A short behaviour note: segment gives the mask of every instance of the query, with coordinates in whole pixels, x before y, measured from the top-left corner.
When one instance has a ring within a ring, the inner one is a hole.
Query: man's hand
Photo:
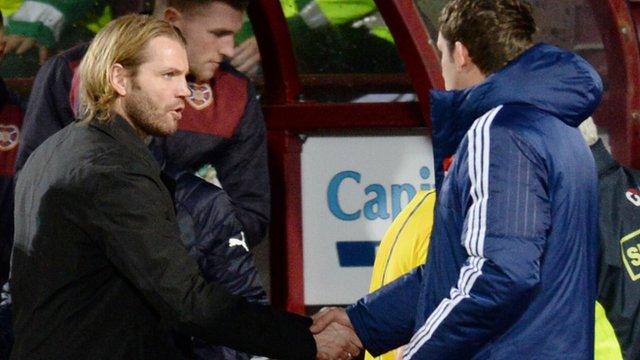
[[[39,46],[39,63],[42,65],[46,60],[48,56],[49,52],[47,48],[38,44],[35,38],[26,36],[18,35],[7,35],[6,38],[6,44],[3,51],[4,55],[14,52],[18,55],[21,55],[25,53],[30,49],[35,46]]]
[[[312,333],[316,334],[324,330],[329,325],[334,322],[338,323],[346,327],[353,329],[353,326],[345,310],[341,308],[331,307],[324,307],[319,312],[312,316],[313,324],[310,329]]]
[[[350,360],[359,354],[362,348],[362,344],[357,336],[354,332],[353,329],[334,322],[325,327],[323,331],[317,334],[313,335],[316,343],[317,351],[317,359],[326,360],[330,360],[334,359],[341,360]]]
[[[318,359],[326,360],[331,359],[349,360],[353,357],[358,355],[363,346],[354,330],[345,310],[341,308],[330,307],[321,309],[318,313],[312,316],[314,323],[310,329],[314,335],[318,350]]]
[[[255,36],[247,39],[235,48],[234,55],[231,60],[231,65],[250,78],[254,79],[257,74],[260,67],[260,63],[261,59],[256,39]]]

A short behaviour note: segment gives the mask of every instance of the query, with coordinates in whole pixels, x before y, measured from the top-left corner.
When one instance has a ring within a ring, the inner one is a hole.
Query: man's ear
[[[163,20],[167,21],[168,22],[172,25],[176,27],[180,28],[182,24],[184,16],[183,15],[179,10],[173,7],[167,7],[164,11],[163,16]]]
[[[453,59],[455,64],[458,71],[468,70],[469,66],[473,63],[468,50],[466,46],[459,41],[456,41],[454,45],[453,54]]]
[[[116,63],[116,64],[112,65],[111,71],[109,76],[109,80],[110,84],[114,89],[118,95],[123,96],[127,96],[127,91],[129,79],[129,75],[127,70],[120,64]]]

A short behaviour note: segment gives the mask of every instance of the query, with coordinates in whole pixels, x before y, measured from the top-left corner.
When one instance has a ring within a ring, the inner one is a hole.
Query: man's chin
[[[171,126],[169,126],[165,127],[159,131],[163,134],[157,136],[169,136],[174,134],[177,132],[178,128],[177,122]]]
[[[219,64],[210,63],[206,63],[208,64],[204,67],[200,69],[192,71],[192,74],[195,78],[196,82],[199,83],[210,81],[212,79],[219,67]]]
[[[152,129],[149,129],[149,135],[160,137],[164,137],[172,135],[177,132],[178,128],[178,121],[173,119],[165,121],[167,122],[161,125],[163,126],[156,126]]]

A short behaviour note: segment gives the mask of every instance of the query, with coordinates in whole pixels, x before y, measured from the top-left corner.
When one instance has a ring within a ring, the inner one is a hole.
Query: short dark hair
[[[218,2],[222,2],[232,7],[237,10],[244,11],[248,8],[249,0],[168,0],[167,5],[175,8],[183,12],[192,10],[198,6],[207,5],[211,3]]]
[[[466,46],[473,61],[484,74],[491,74],[502,68],[532,45],[533,37],[537,30],[530,3],[523,0],[453,0],[444,7],[439,22],[439,30],[444,39],[448,42],[449,50],[453,51],[455,43],[459,41]]]

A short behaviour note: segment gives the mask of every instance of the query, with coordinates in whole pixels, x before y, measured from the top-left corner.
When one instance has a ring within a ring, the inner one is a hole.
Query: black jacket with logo
[[[15,343],[11,359],[174,359],[182,356],[171,340],[169,329],[175,328],[214,344],[225,344],[245,352],[277,358],[308,359],[315,357],[315,342],[308,328],[310,319],[293,314],[281,312],[230,294],[220,285],[209,283],[201,276],[197,265],[180,243],[180,234],[170,193],[161,179],[159,167],[144,144],[123,119],[117,118],[109,124],[72,124],[48,139],[32,154],[22,170],[16,185],[16,214],[11,286],[13,294]]]
[[[600,211],[601,258],[598,288],[598,300],[604,308],[608,319],[612,325],[621,348],[624,360],[640,359],[640,171],[623,167],[614,160],[604,146],[601,139],[591,147],[598,169],[600,200]]]
[[[174,200],[182,241],[189,254],[198,264],[202,275],[207,281],[220,284],[232,294],[241,296],[249,301],[264,304],[268,303],[267,296],[260,279],[241,224],[234,215],[233,205],[222,189],[188,172],[182,172],[173,176],[176,182]],[[195,359],[214,359],[243,360],[250,359],[251,355],[239,352],[225,346],[211,346],[194,337],[189,347]]]

